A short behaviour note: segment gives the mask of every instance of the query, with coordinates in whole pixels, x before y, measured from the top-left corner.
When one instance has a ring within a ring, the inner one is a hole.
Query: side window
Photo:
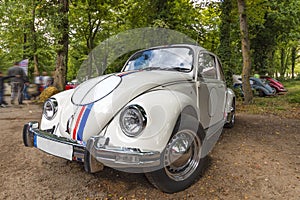
[[[198,59],[199,65],[198,73],[201,73],[197,75],[201,75],[203,78],[212,79],[217,79],[217,72],[216,68],[215,57],[211,55],[206,53],[203,53],[199,55],[199,61]]]
[[[219,76],[220,80],[224,81],[225,83],[225,78],[221,63],[219,59],[217,59],[218,64],[217,67],[218,65]]]

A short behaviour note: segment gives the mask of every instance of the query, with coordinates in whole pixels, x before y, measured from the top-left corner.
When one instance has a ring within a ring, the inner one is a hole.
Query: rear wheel
[[[182,115],[182,120],[176,125],[174,129],[173,134],[166,147],[163,153],[162,162],[162,168],[156,171],[147,173],[146,176],[151,183],[156,187],[164,192],[171,193],[177,192],[181,191],[185,189],[195,182],[200,175],[205,165],[205,158],[201,158],[202,142],[204,137],[204,133],[197,119],[191,116],[187,115]]]
[[[229,121],[226,123],[225,123],[224,127],[227,128],[232,128],[234,126],[235,122],[235,102],[233,99],[231,109],[231,113],[230,111],[228,118],[229,116]]]
[[[264,97],[265,95],[265,94],[263,90],[259,89],[258,94],[259,92],[259,97]]]

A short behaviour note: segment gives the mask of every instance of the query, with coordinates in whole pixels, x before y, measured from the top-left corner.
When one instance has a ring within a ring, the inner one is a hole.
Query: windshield
[[[167,48],[163,48],[147,50],[139,52],[132,56],[125,66],[124,71],[137,70],[150,70],[154,69],[163,70],[174,70],[188,72],[192,70],[193,62],[193,53],[191,49],[186,47],[169,47]]]

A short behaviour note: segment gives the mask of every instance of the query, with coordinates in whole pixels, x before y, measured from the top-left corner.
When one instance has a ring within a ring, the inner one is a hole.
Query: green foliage
[[[230,86],[231,74],[241,74],[242,68],[242,60],[240,40],[239,22],[236,0],[224,0],[220,3],[211,3],[206,7],[201,7],[189,0],[175,0],[171,1],[161,0],[75,0],[69,1],[68,19],[64,19],[58,10],[62,9],[56,1],[42,0],[23,0],[22,2],[13,0],[2,0],[0,4],[0,21],[2,25],[0,29],[0,62],[1,70],[6,70],[15,61],[19,61],[25,58],[30,58],[29,71],[34,72],[34,57],[36,57],[37,66],[39,71],[53,71],[56,66],[56,54],[63,47],[59,43],[62,34],[61,28],[66,20],[69,22],[69,37],[68,70],[67,79],[71,80],[75,78],[80,67],[91,51],[102,42],[112,36],[129,29],[145,27],[163,27],[178,31],[196,40],[200,45],[217,54],[221,58],[226,77]],[[290,51],[292,46],[297,49],[296,55],[299,55],[300,27],[300,2],[296,0],[285,1],[277,0],[268,1],[264,0],[247,0],[247,10],[253,68],[265,73],[273,74],[277,72],[284,74],[290,73],[292,60]],[[126,56],[118,58],[115,63],[110,65],[108,71],[114,71],[119,70]],[[295,56],[296,72],[299,72],[299,60]]]
[[[220,19],[221,19],[219,35],[220,33],[220,45],[217,52],[221,60],[222,60],[223,68],[228,86],[232,86],[232,75],[237,73],[235,72],[237,67],[235,62],[232,62],[232,56],[231,56],[233,53],[232,48],[233,50],[231,43],[232,45],[231,28],[232,28],[231,24],[233,23],[231,19],[233,18],[232,14],[233,6],[231,0],[224,0],[224,1],[220,6],[221,12]]]
[[[288,92],[286,96],[285,96],[287,101],[290,103],[296,103],[300,104],[300,81],[298,80],[288,80],[283,83],[285,86],[286,87],[288,88]]]
[[[275,64],[277,68],[283,75],[289,63],[286,63],[285,59],[290,58],[290,56],[282,55],[277,58],[281,61],[276,61],[276,56],[275,58],[276,51],[288,53],[287,45],[291,42],[296,41],[299,46],[299,35],[300,21],[299,17],[300,13],[300,3],[296,0],[287,1],[275,0],[272,1],[263,1],[256,3],[256,9],[252,8],[255,10],[255,15],[260,16],[261,20],[259,20],[250,27],[252,38],[251,43],[253,51],[253,58],[254,68],[262,73],[273,73],[277,70],[273,68]]]
[[[33,55],[38,55],[40,64],[38,69],[41,71],[51,71],[55,66],[54,56],[55,51],[51,43],[51,39],[49,36],[50,31],[47,26],[48,26],[46,18],[43,18],[44,14],[43,10],[41,8],[44,2],[32,0],[25,0],[20,3],[13,1],[6,0],[1,3],[0,8],[2,16],[0,22],[4,25],[0,29],[1,46],[0,55],[0,64],[5,69],[11,66],[13,62],[28,58],[30,59],[29,66],[29,72],[33,72]],[[34,26],[36,30],[33,30]]]
[[[135,51],[134,52],[130,52],[121,56],[108,66],[105,72],[105,74],[115,73],[116,72],[120,72],[125,63],[128,59]]]

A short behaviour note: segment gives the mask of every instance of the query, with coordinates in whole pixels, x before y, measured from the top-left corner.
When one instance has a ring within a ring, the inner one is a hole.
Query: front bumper
[[[98,136],[92,137],[85,143],[58,136],[51,133],[51,131],[40,131],[38,122],[30,122],[25,124],[23,130],[23,141],[25,146],[31,147],[35,147],[49,154],[70,160],[74,160],[84,162],[85,170],[92,173],[102,169],[103,165],[128,172],[137,173],[156,170],[161,164],[161,154],[157,151],[142,151],[136,148],[118,147],[109,145],[109,138]]]

